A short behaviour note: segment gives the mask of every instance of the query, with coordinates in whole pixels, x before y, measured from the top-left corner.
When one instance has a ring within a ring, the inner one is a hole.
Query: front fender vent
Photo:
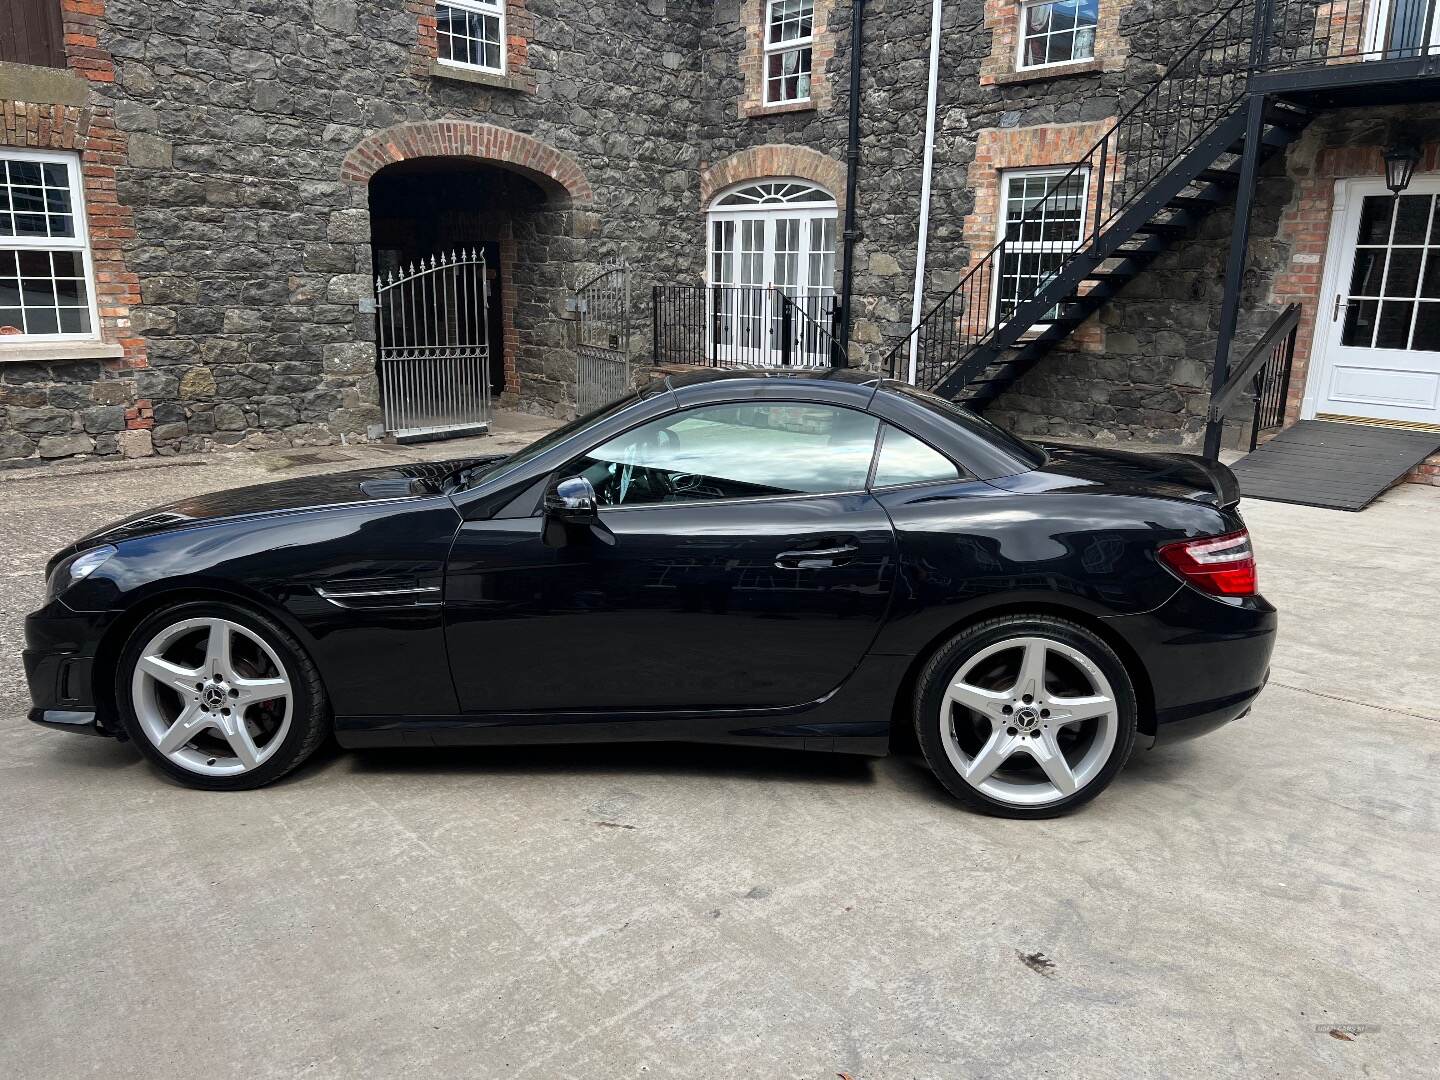
[[[384,609],[441,606],[442,601],[440,585],[419,585],[414,579],[402,580],[369,579],[327,583],[316,587],[317,594],[332,605],[347,609]]]

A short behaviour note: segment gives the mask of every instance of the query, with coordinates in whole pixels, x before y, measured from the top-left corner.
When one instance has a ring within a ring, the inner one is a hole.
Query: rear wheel
[[[216,790],[233,790],[260,787],[285,775],[312,754],[330,727],[330,714],[317,669],[294,638],[273,621],[235,605],[209,602],[183,604],[152,614],[135,629],[126,645],[116,672],[116,700],[125,730],[142,751],[166,773],[188,786]]]
[[[1101,638],[1078,624],[1051,616],[998,617],[968,628],[945,645],[927,665],[917,685],[915,716],[917,737],[927,762],[945,787],[965,804],[988,813],[1016,818],[1039,818],[1059,815],[1094,798],[1113,780],[1133,750],[1136,719],[1135,692],[1123,662]]]

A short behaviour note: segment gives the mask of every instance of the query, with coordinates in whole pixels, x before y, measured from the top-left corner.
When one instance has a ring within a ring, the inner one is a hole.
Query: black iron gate
[[[572,299],[577,328],[577,409],[581,415],[619,398],[630,389],[629,354],[630,340],[629,317],[629,268],[622,262],[606,269],[580,286]]]

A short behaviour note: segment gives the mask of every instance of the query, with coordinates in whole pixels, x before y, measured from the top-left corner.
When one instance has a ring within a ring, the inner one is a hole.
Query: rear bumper
[[[100,717],[101,710],[94,693],[93,668],[95,653],[112,613],[77,613],[56,600],[25,619],[26,647],[21,655],[33,707],[27,716],[31,721],[54,729],[95,734],[110,734]]]
[[[1261,597],[1219,600],[1184,585],[1167,602],[1151,612],[1106,620],[1139,658],[1148,675],[1153,695],[1153,733],[1155,746],[1169,744],[1207,733],[1246,714],[1267,681],[1277,625],[1276,609]]]

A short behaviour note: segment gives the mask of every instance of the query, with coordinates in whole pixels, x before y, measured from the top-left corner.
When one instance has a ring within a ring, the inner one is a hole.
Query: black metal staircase
[[[889,356],[890,371],[980,411],[1152,263],[1153,259],[1215,208],[1230,202],[1242,179],[1249,75],[1254,65],[1257,7],[1272,0],[1235,0],[1120,117],[1083,158],[1050,185],[1050,193],[1007,223],[1004,238],[976,261]],[[1256,152],[1262,161],[1297,138],[1313,114],[1299,105],[1276,100],[1267,105]]]

